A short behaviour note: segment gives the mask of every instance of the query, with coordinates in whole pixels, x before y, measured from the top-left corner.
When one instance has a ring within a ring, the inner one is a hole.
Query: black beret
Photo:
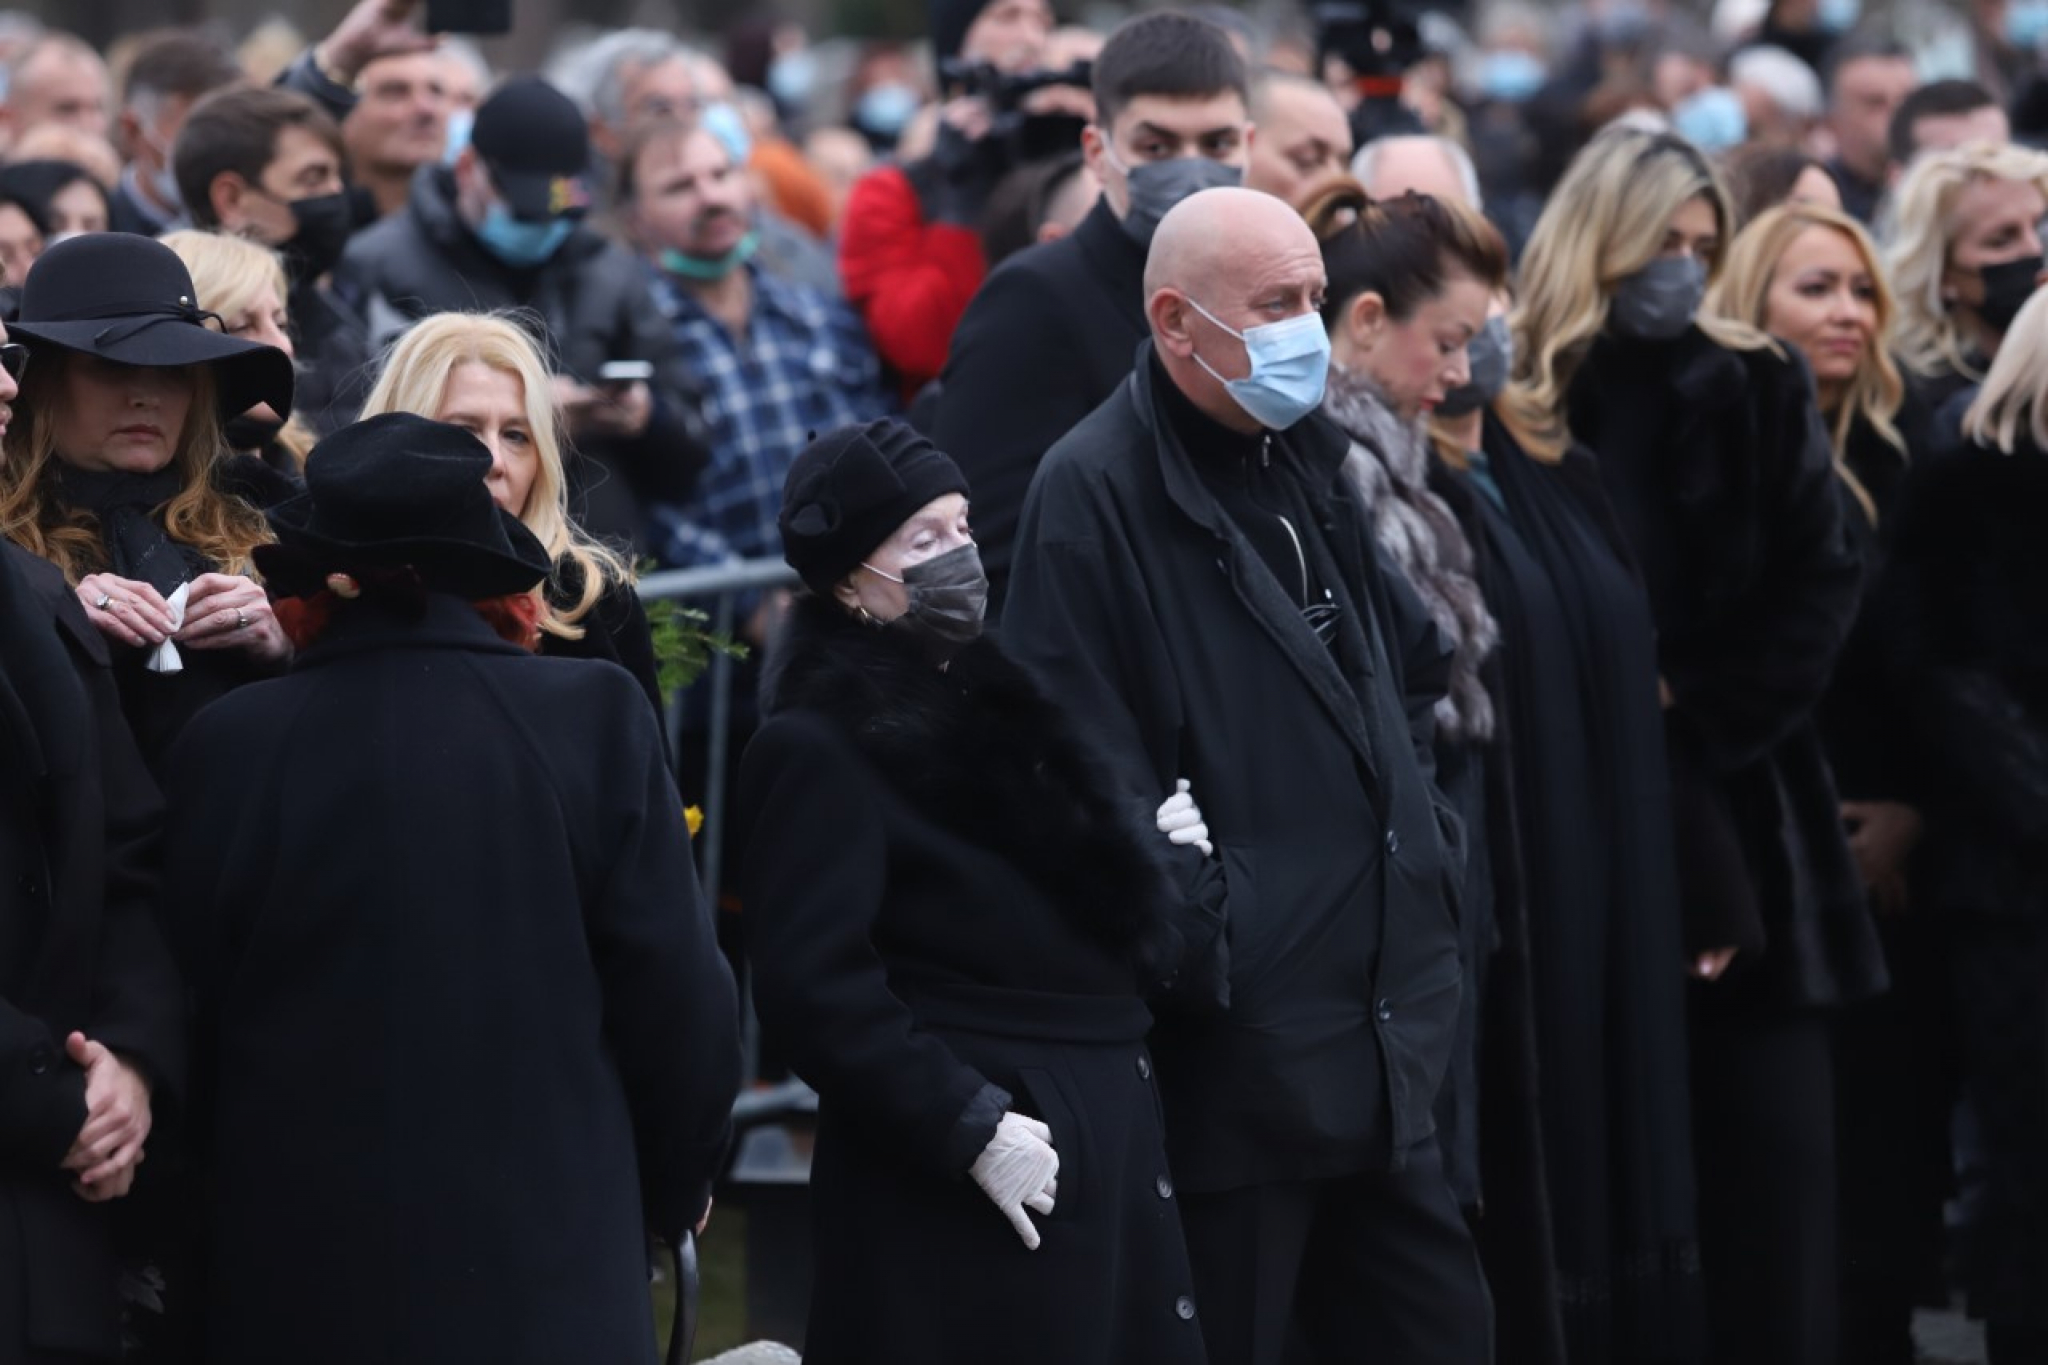
[[[954,462],[910,426],[891,418],[845,427],[817,438],[799,454],[787,477],[779,523],[786,561],[815,593],[824,596],[922,507],[949,493],[967,494],[967,482]]]

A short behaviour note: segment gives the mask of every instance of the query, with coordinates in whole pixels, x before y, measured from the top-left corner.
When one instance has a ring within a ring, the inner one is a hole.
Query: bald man
[[[25,48],[12,64],[7,79],[3,121],[15,139],[40,126],[59,123],[100,138],[110,135],[112,123],[112,93],[107,65],[93,48],[69,33],[51,32]]]
[[[1277,197],[1299,210],[1305,209],[1319,190],[1348,170],[1353,142],[1348,116],[1327,86],[1310,78],[1268,71],[1253,86],[1252,114],[1259,134],[1252,146],[1244,184]]]
[[[1430,1111],[1448,1060],[1461,986],[1454,902],[1462,838],[1433,782],[1431,715],[1448,677],[1442,638],[1398,575],[1383,568],[1342,468],[1348,442],[1317,410],[1327,364],[1321,252],[1299,215],[1280,199],[1246,189],[1209,189],[1164,216],[1143,275],[1148,334],[1131,377],[1045,456],[1022,510],[1004,637],[1083,724],[1135,810],[1188,780],[1215,850],[1160,844],[1186,897],[1178,926],[1186,948],[1152,1037],[1172,1168],[1158,1194],[1181,1200],[1197,1294],[1171,1310],[1200,1318],[1211,1361],[1276,1365],[1295,1333],[1318,1361],[1390,1360],[1409,1365],[1482,1365],[1491,1360],[1491,1306],[1472,1243],[1443,1176]]]
[[[1431,135],[1398,135],[1374,139],[1359,151],[1351,169],[1374,200],[1390,200],[1410,191],[1481,208],[1477,174],[1468,153],[1454,141]]]

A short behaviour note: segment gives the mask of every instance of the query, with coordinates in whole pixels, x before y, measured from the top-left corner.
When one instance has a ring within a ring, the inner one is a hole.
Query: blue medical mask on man
[[[1269,430],[1286,430],[1320,406],[1326,385],[1331,347],[1321,316],[1314,311],[1240,331],[1223,322],[1190,296],[1188,304],[1215,325],[1243,342],[1251,371],[1240,379],[1226,379],[1196,352],[1194,361],[1219,382],[1247,414]]]
[[[536,268],[552,258],[575,230],[576,222],[572,217],[558,217],[544,222],[529,222],[515,218],[501,201],[490,205],[483,222],[476,228],[476,236],[488,252],[507,265],[520,269]]]

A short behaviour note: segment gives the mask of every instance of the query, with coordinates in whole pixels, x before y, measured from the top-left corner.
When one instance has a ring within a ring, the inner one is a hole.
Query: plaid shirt
[[[703,414],[710,430],[712,457],[688,503],[654,505],[652,545],[665,567],[694,567],[732,560],[780,555],[778,517],[786,473],[813,435],[886,414],[889,406],[883,394],[879,365],[862,324],[848,306],[808,288],[781,281],[749,264],[755,299],[746,337],[738,341],[675,281],[661,274],[655,287],[705,395]]]

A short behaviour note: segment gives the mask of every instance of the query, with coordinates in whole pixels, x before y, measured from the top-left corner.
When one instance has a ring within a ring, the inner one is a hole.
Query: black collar
[[[294,671],[318,667],[340,658],[363,653],[399,649],[454,649],[474,652],[519,655],[528,652],[503,639],[470,603],[450,594],[430,592],[425,595],[421,615],[412,620],[396,609],[365,601],[338,608],[322,636],[296,657]]]

